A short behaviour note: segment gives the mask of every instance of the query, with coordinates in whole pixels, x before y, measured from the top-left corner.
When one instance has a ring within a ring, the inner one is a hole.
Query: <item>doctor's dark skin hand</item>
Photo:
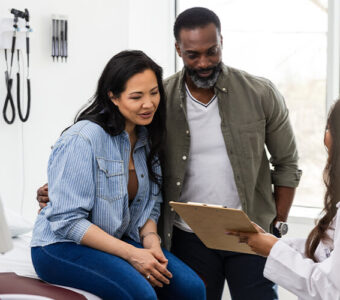
[[[49,201],[48,194],[48,185],[47,183],[41,187],[37,190],[37,196],[36,198],[39,203],[40,210],[39,211],[45,207]]]
[[[226,233],[227,235],[231,235],[239,237],[239,242],[248,244],[252,251],[256,252],[259,255],[266,257],[268,256],[272,248],[279,239],[273,235],[264,231],[262,228],[255,223],[252,222],[252,223],[257,231],[257,233],[249,233],[243,232],[227,231]]]

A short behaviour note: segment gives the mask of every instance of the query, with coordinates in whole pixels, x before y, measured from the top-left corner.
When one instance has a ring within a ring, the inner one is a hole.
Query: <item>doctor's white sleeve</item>
[[[268,279],[274,282],[298,296],[300,299],[319,300],[335,300],[340,299],[340,241],[338,236],[334,243],[334,249],[329,257],[322,262],[316,263],[310,259],[304,257],[303,253],[298,251],[291,245],[281,240],[276,243],[268,256],[264,271],[264,276]]]

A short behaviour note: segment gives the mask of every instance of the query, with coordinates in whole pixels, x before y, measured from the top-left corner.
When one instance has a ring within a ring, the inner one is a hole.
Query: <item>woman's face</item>
[[[331,148],[332,143],[332,139],[331,134],[329,129],[327,128],[325,132],[324,139],[324,143],[328,151],[329,153]]]
[[[126,120],[126,125],[125,129],[129,134],[133,131],[136,125],[147,125],[151,123],[160,101],[160,92],[159,94],[157,79],[155,74],[152,70],[148,69],[140,73],[136,74],[127,81],[125,91],[121,93],[120,97],[115,98],[111,91],[109,92],[109,96]]]

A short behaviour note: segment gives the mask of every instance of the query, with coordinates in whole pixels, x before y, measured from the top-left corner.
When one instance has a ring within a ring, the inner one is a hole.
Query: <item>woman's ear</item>
[[[118,106],[118,98],[114,96],[114,95],[110,90],[108,93],[108,96],[113,103],[114,105]]]

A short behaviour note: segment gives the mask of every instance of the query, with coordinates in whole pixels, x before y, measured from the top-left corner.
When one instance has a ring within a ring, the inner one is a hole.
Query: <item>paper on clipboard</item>
[[[227,208],[220,206],[189,202],[190,203],[172,202],[168,202],[186,223],[187,223],[202,242],[209,248],[220,250],[225,250],[251,254],[255,254],[247,244],[243,243],[239,243],[238,237],[227,235],[224,233],[229,230],[235,231],[252,232],[257,232],[255,228],[252,224],[249,218],[242,210]]]

